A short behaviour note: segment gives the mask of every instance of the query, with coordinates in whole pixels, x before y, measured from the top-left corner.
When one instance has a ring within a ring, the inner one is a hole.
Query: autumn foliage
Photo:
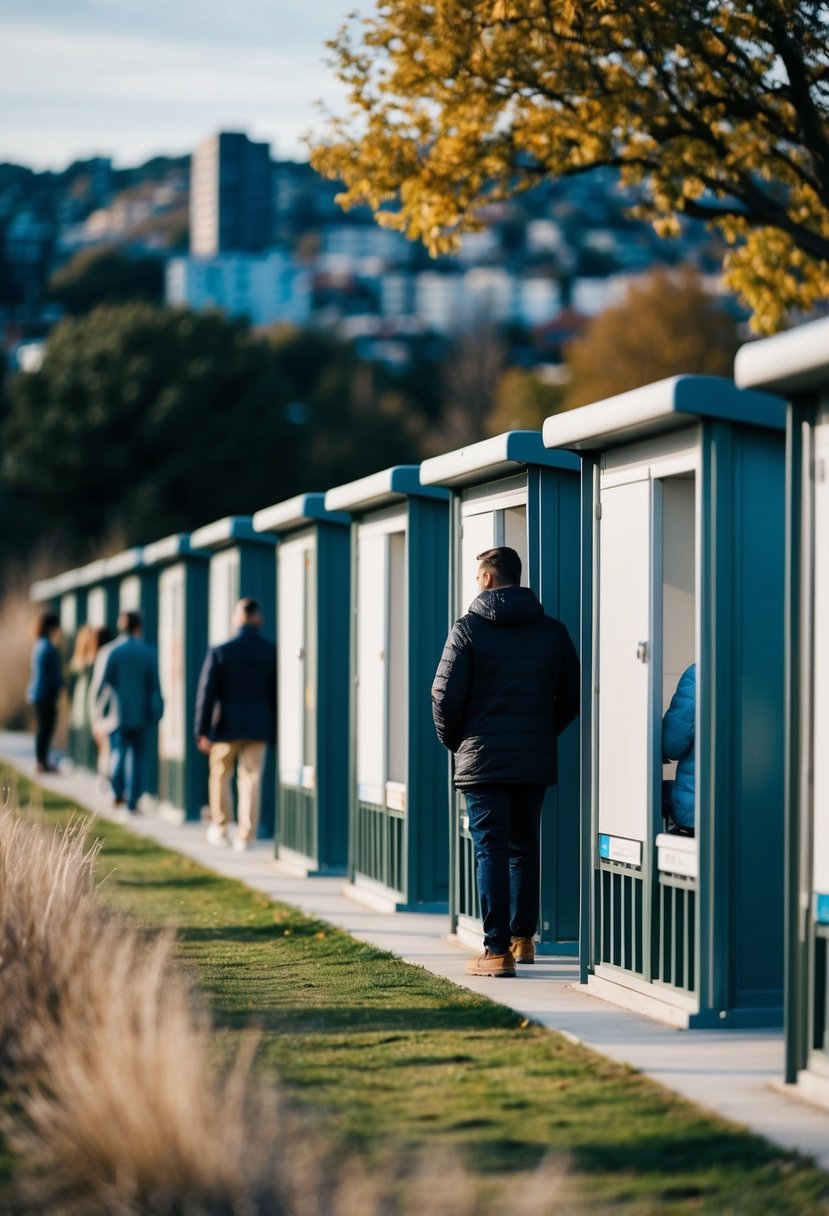
[[[642,188],[641,212],[668,236],[682,215],[709,220],[728,240],[727,279],[752,307],[755,328],[770,331],[781,324],[790,308],[807,309],[829,293],[829,57],[827,53],[827,6],[814,0],[644,0],[433,0],[378,0],[375,16],[352,20],[330,45],[336,70],[348,89],[347,113],[330,117],[312,157],[317,170],[344,181],[343,205],[369,204],[381,223],[423,241],[434,254],[455,247],[463,231],[476,227],[481,205],[528,188],[543,177],[581,174],[599,166],[616,166],[623,182]]]

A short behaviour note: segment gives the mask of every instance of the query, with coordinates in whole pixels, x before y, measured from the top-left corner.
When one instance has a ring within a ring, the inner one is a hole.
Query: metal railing
[[[657,921],[654,968],[654,981],[691,994],[696,991],[695,951],[696,947],[696,880],[691,877],[660,872],[658,876],[656,909]]]
[[[481,921],[481,911],[476,879],[476,866],[473,842],[468,827],[468,819],[462,806],[458,806],[457,821],[457,865],[456,882],[457,916]]]
[[[595,893],[595,939],[596,959],[599,964],[617,967],[636,975],[644,976],[644,938],[643,905],[644,881],[639,872],[621,863],[602,861],[598,867]]]
[[[406,814],[403,810],[394,809],[358,800],[356,804],[354,829],[353,864],[355,873],[378,883],[405,898],[404,861],[404,834]]]
[[[312,860],[316,858],[316,847],[315,799],[313,792],[301,787],[281,785],[279,799],[279,844]]]

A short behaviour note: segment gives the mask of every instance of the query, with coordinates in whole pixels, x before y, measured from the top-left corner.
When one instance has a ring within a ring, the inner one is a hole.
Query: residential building
[[[269,145],[251,141],[244,133],[222,132],[202,142],[193,154],[191,166],[190,210],[190,246],[192,254],[199,257],[211,257],[228,252],[257,252],[266,248],[272,243],[273,225],[273,197],[272,166]]]
[[[311,317],[312,277],[308,270],[298,266],[288,254],[278,250],[271,250],[265,254],[225,254],[210,258],[190,257],[175,257],[168,262],[166,273],[166,302],[170,305],[185,305],[197,311],[213,307],[233,316],[246,317],[253,325],[260,326],[283,322],[298,325],[306,324]]]

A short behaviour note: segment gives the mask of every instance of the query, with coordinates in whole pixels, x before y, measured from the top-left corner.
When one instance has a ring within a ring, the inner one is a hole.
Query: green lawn
[[[700,1111],[639,1076],[526,1021],[478,993],[470,993],[223,878],[116,825],[100,822],[94,832],[105,839],[99,862],[103,897],[149,929],[176,927],[184,966],[193,973],[215,1012],[217,1058],[228,1058],[242,1031],[254,1024],[262,1034],[258,1065],[264,1073],[277,1074],[295,1104],[312,1113],[333,1140],[371,1156],[453,1145],[476,1172],[502,1175],[526,1171],[551,1153],[565,1160],[576,1188],[591,1206],[637,1213],[829,1214],[829,1177],[801,1160]],[[49,820],[67,817],[73,809],[46,793],[43,810]]]

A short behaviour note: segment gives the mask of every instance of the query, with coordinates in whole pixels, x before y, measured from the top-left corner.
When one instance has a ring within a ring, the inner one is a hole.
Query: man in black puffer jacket
[[[546,615],[532,590],[520,586],[521,560],[516,550],[501,546],[477,555],[479,594],[448,636],[432,687],[433,716],[439,739],[455,756],[454,782],[464,792],[476,859],[476,869],[484,932],[484,953],[465,968],[470,974],[502,977],[515,976],[515,962],[532,963],[539,908],[539,853],[540,811],[547,787],[557,781],[557,737],[579,713],[579,661],[572,641],[563,623]]]
[[[260,635],[263,618],[258,600],[246,596],[237,603],[232,622],[238,632],[231,640],[208,651],[201,671],[197,693],[195,728],[197,747],[210,758],[208,788],[211,823],[207,830],[207,841],[218,848],[229,845],[228,826],[232,819],[230,784],[235,771],[237,782],[237,814],[238,828],[232,846],[239,851],[249,848],[256,838],[261,796],[261,780],[267,745],[274,742],[276,727],[276,646]]]

